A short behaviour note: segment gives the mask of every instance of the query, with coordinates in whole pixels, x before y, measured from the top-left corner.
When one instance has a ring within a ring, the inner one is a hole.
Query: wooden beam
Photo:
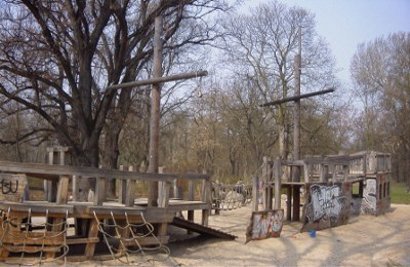
[[[319,91],[314,92],[310,93],[302,94],[298,96],[293,96],[277,100],[269,102],[259,105],[261,107],[265,107],[279,105],[284,103],[297,101],[304,98],[307,98],[319,95],[321,95],[333,92],[336,90],[334,88],[330,88],[330,89]]]
[[[60,176],[70,176],[76,175],[84,178],[107,177],[114,177],[118,179],[145,180],[150,181],[150,180],[163,181],[171,181],[176,178],[181,176],[190,179],[203,179],[203,175],[193,175],[163,174],[155,174],[123,171],[111,169],[103,169],[88,167],[61,165],[53,165],[34,163],[24,163],[16,162],[0,161],[0,172],[20,173],[24,173],[30,176],[46,179],[58,181]]]
[[[208,72],[204,70],[199,70],[201,71],[183,73],[167,76],[161,77],[157,77],[149,79],[136,81],[113,85],[107,87],[107,91],[109,89],[117,89],[135,87],[154,84],[180,80],[190,79],[193,78],[207,76]]]

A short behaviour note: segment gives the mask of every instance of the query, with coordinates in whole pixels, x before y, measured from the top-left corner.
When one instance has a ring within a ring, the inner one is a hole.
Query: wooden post
[[[203,180],[203,188],[202,193],[203,191],[202,198],[202,202],[204,202],[208,204],[208,208],[202,210],[202,225],[207,226],[208,224],[209,217],[211,204],[211,200],[210,196],[211,190],[211,183],[210,178],[207,178]]]
[[[125,203],[126,196],[127,180],[123,179],[120,180],[119,193],[119,203],[125,204],[126,202]],[[124,166],[122,165],[120,165],[119,169],[122,171],[124,171]]]
[[[189,180],[188,187],[188,199],[189,201],[193,201],[194,199],[194,182],[191,180]],[[188,221],[194,222],[194,210],[188,210],[187,213],[187,217]],[[187,232],[189,234],[191,233],[188,229]]]
[[[288,221],[291,221],[291,217],[292,213],[291,214],[292,210],[291,212],[292,206],[292,189],[291,185],[288,185],[287,188],[287,200],[286,207],[287,205],[286,217]]]
[[[252,198],[253,196],[252,203],[252,210],[254,211],[258,211],[259,205],[259,177],[257,176],[253,176],[252,193]],[[276,195],[276,192],[275,193]]]
[[[106,198],[106,183],[107,179],[104,177],[96,177],[96,185],[94,198],[93,203],[95,205],[102,205]]]
[[[125,206],[130,207],[134,206],[135,194],[135,180],[127,180],[126,194],[125,199]],[[133,166],[129,166],[128,171],[132,172],[133,170]]]
[[[91,219],[89,231],[88,236],[90,238],[98,238],[98,223],[95,219]],[[94,242],[89,242],[86,244],[85,251],[85,255],[87,259],[91,259],[93,257],[95,250],[96,243]]]
[[[163,208],[168,207],[169,199],[170,187],[171,185],[169,181],[160,181],[158,184],[158,192],[159,190],[158,196],[159,194],[158,202],[158,206]],[[163,173],[163,167],[160,167],[159,169],[159,173]]]
[[[59,204],[66,204],[68,200],[68,195],[69,177],[67,176],[60,176],[57,189],[56,203]]]
[[[48,202],[54,202],[53,195],[53,185],[52,181],[45,180],[44,182],[45,192],[45,197]],[[53,165],[54,163],[54,151],[52,147],[48,147],[50,148],[47,148],[48,154],[48,163],[49,165]]]
[[[294,115],[294,125],[293,146],[293,160],[300,160],[300,99],[295,100]],[[299,44],[299,54],[295,56],[294,61],[295,84],[295,97],[300,97],[300,79],[301,61],[301,57],[300,53],[301,48],[301,44]],[[292,171],[292,181],[300,182],[300,170],[299,166],[293,166]],[[300,31],[299,34],[300,37]]]
[[[349,171],[349,166],[345,164],[343,166],[343,178],[344,182],[347,182],[348,181]]]
[[[161,85],[158,83],[152,85],[151,96],[150,132],[149,153],[149,162],[148,173],[158,173],[159,157],[159,143],[160,121],[160,109],[161,89]],[[155,78],[162,76],[162,56],[163,44],[161,38],[162,34],[163,22],[162,16],[159,14],[155,19],[154,45],[153,66],[153,71],[152,76]],[[150,207],[154,206],[158,206],[158,182],[150,182],[149,188],[148,205]]]
[[[320,176],[319,178],[321,183],[326,182],[327,182],[328,168],[328,166],[324,164],[320,164]]]
[[[169,181],[163,181],[159,183],[162,189],[161,188],[161,192],[158,203],[160,208],[167,208],[169,205],[169,196],[171,184]],[[160,223],[158,232],[159,238],[168,235],[168,223]],[[162,167],[160,170],[160,173],[162,173]]]
[[[304,166],[304,181],[305,183],[309,183],[310,179],[311,167],[313,165],[309,164],[308,165],[305,161]]]
[[[276,209],[280,209],[281,207],[281,174],[282,176],[281,169],[281,162],[280,158],[277,158],[275,161],[274,165],[275,169],[275,203],[274,208]]]
[[[77,201],[78,199],[78,177],[75,175],[73,175],[72,178],[72,201]]]
[[[263,157],[262,176],[264,186],[263,187],[263,210],[265,210],[269,209],[269,205],[271,208],[272,200],[270,178],[270,166],[269,161],[271,160],[267,157]]]
[[[179,199],[181,198],[180,193],[178,186],[178,180],[177,178],[173,180],[173,196],[175,199]]]

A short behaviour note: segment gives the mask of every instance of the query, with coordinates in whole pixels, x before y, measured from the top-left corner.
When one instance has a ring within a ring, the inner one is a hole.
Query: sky
[[[282,2],[291,6],[300,6],[315,14],[317,30],[318,34],[326,40],[336,60],[337,67],[338,71],[337,76],[344,86],[351,87],[350,73],[349,69],[351,60],[360,43],[372,41],[378,37],[387,36],[391,33],[400,32],[410,32],[410,0],[283,0]],[[247,0],[245,5],[254,6],[260,3],[271,2],[268,0]]]

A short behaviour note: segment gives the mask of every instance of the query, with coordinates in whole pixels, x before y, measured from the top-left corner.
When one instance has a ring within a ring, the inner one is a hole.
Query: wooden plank
[[[31,245],[21,246],[11,245],[3,244],[4,248],[10,252],[19,253],[17,252],[35,253],[43,251],[43,252],[52,253],[56,253],[60,251],[62,247],[58,246],[48,246],[44,247],[38,246],[29,246]]]
[[[127,182],[126,194],[125,199],[125,204],[127,207],[131,207],[134,206],[135,192],[135,181],[131,180],[130,180],[128,181]]]
[[[275,183],[274,187],[275,203],[274,208],[276,209],[280,209],[281,207],[281,180],[282,172],[281,165],[281,161],[279,158],[275,160],[274,169],[275,167]]]
[[[71,179],[67,176],[60,176],[60,178],[58,184],[57,190],[56,203],[59,204],[67,204],[68,199],[68,195],[69,179]]]
[[[102,205],[103,203],[106,199],[106,189],[107,179],[104,177],[97,177],[96,180],[96,188],[93,203],[95,205]]]
[[[304,172],[304,181],[305,183],[309,183],[310,179],[311,167],[313,165],[309,164],[306,164],[306,162],[303,166]]]
[[[161,186],[163,189],[162,188],[162,193],[160,196],[159,207],[163,208],[167,208],[169,205],[169,199],[171,184],[170,182],[161,182]]]
[[[72,177],[72,199],[73,201],[77,201],[78,199],[78,182],[80,178],[78,176],[74,175]]]
[[[56,217],[65,217],[67,210],[71,215],[73,212],[73,206],[71,205],[60,204],[50,203],[30,203],[30,201],[19,203],[3,201],[0,201],[0,209],[8,210],[9,206],[11,209],[13,214],[21,212],[22,216],[27,216],[28,210],[31,209],[33,215],[44,215],[48,209],[49,216]]]
[[[4,161],[0,161],[0,171],[4,172],[19,173],[24,173],[34,177],[58,181],[59,176],[68,176],[72,177],[74,175],[81,176],[86,179],[98,177],[114,177],[118,179],[144,180],[151,181],[161,181],[165,180],[170,181],[180,176],[189,177],[189,179],[200,179],[201,176],[194,175],[174,174],[158,174],[133,172],[123,171],[112,169],[95,168],[91,167],[50,165],[35,163],[25,163]]]
[[[99,234],[98,227],[98,223],[95,219],[91,219],[88,237],[89,238],[98,238],[98,232]],[[85,254],[86,258],[90,259],[93,257],[95,250],[95,243],[89,242],[91,243],[87,243],[85,249]]]
[[[252,180],[252,210],[254,211],[258,211],[259,201],[259,177],[255,175]]]
[[[320,172],[319,181],[323,183],[323,182],[327,181],[328,170],[328,166],[323,164],[320,164]]]
[[[41,246],[44,241],[44,245],[48,245],[59,246],[64,243],[64,235],[59,232],[26,232],[12,232],[9,234],[5,234],[3,240],[2,239],[3,244],[11,244],[17,246],[25,244],[30,245],[39,245]]]
[[[269,168],[269,163],[267,162],[271,160],[267,157],[263,157],[262,174],[262,178],[264,186],[263,189],[263,210],[266,210],[268,205],[269,200],[268,191],[269,180],[268,178]]]

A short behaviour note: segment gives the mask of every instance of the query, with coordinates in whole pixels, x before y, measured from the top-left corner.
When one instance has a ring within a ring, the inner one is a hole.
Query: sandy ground
[[[215,228],[239,236],[235,241],[227,241],[199,236],[187,240],[170,243],[171,256],[164,261],[149,261],[149,257],[135,257],[133,265],[142,266],[268,266],[410,266],[410,205],[392,205],[391,212],[377,217],[369,216],[351,217],[349,224],[335,228],[319,231],[314,239],[307,233],[299,233],[300,223],[285,224],[280,238],[273,238],[245,243],[245,233],[251,213],[250,207],[243,207],[239,209],[230,211],[222,211],[220,215],[210,217],[209,225]],[[116,266],[122,264],[117,261],[109,261],[104,263],[90,262],[83,263],[80,265],[97,266]]]

